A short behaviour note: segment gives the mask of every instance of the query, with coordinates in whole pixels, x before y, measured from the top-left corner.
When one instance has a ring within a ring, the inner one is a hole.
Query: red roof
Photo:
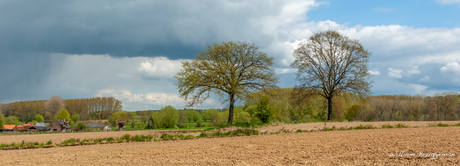
[[[29,127],[35,126],[37,125],[28,124],[25,124],[21,125],[3,125],[4,129],[12,129],[17,126],[18,127],[22,127],[26,126]]]
[[[17,125],[3,125],[4,129],[12,129]]]

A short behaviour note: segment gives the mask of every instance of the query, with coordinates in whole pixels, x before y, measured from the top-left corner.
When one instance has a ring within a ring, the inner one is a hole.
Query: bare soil
[[[366,130],[325,131],[302,133],[293,133],[217,138],[205,138],[189,140],[133,143],[103,144],[82,146],[33,149],[0,151],[0,165],[55,165],[59,164],[68,165],[404,165],[460,165],[460,127],[420,127],[415,128],[372,129]],[[455,154],[455,156],[434,158],[430,157],[419,157],[420,153]],[[61,136],[66,134],[43,134],[49,137]],[[0,136],[2,140],[13,135]],[[397,155],[390,158],[391,154]],[[408,124],[409,122],[397,122]],[[285,129],[292,125],[286,125]],[[267,130],[271,130],[268,126]]]

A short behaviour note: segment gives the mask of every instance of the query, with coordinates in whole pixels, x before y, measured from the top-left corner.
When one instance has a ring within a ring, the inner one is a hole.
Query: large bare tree
[[[302,100],[312,95],[320,95],[328,100],[328,120],[332,120],[332,103],[334,96],[341,92],[346,91],[358,94],[360,96],[365,97],[370,94],[370,84],[367,79],[371,77],[368,71],[368,60],[371,54],[356,40],[350,39],[333,30],[316,33],[312,36],[307,41],[299,43],[298,47],[293,53],[295,60],[290,67],[297,68],[296,79],[300,84],[296,86],[294,93],[297,99]]]
[[[64,101],[61,97],[57,96],[52,96],[49,100],[45,102],[44,107],[46,112],[48,116],[48,120],[52,120],[50,118],[54,117],[59,111],[60,109],[65,107]]]
[[[241,42],[223,42],[219,44],[215,43],[207,46],[206,51],[197,54],[196,59],[189,61],[182,61],[182,69],[177,73],[175,77],[178,81],[178,87],[180,95],[189,101],[189,106],[196,105],[209,98],[211,92],[218,94],[225,101],[230,101],[229,106],[229,112],[228,125],[233,124],[233,113],[235,101],[242,98],[245,94],[254,91],[262,90],[275,87],[278,80],[272,67],[273,62],[273,58],[269,58],[266,53],[259,51],[258,47],[252,44]]]

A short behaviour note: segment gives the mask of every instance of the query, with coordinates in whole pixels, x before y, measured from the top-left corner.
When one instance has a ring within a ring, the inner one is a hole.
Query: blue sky
[[[340,24],[344,24],[348,23],[351,26],[359,25],[366,26],[389,25],[395,24],[416,27],[420,28],[437,27],[455,28],[460,26],[460,13],[459,6],[454,3],[450,4],[441,1],[419,0],[376,0],[372,1],[364,0],[330,0],[328,1],[318,1],[326,3],[308,13],[308,17],[313,21],[320,21],[329,20],[334,21]]]
[[[295,85],[295,70],[288,66],[295,60],[291,53],[298,43],[309,38],[313,33],[333,29],[353,39],[359,40],[365,48],[372,52],[369,65],[369,71],[372,75],[373,95],[400,95],[433,94],[452,91],[460,92],[460,6],[460,0],[389,1],[341,0],[293,0],[285,1],[265,0],[243,1],[202,1],[198,0],[176,1],[126,1],[120,0],[90,1],[0,1],[0,88],[0,103],[29,100],[45,100],[56,94],[64,98],[87,98],[99,96],[112,96],[122,101],[125,109],[129,111],[151,109],[158,109],[166,105],[182,108],[186,102],[179,97],[173,76],[181,69],[180,61],[194,58],[196,54],[204,49],[207,43],[211,43],[234,40],[253,43],[259,46],[260,50],[275,58],[274,66],[280,79],[279,87],[291,87]],[[203,104],[202,108],[220,108],[228,105],[214,97]]]

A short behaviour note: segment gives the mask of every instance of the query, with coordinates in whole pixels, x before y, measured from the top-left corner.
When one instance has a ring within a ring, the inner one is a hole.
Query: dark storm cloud
[[[0,54],[1,58],[0,63],[0,92],[0,102],[10,102],[16,100],[37,100],[42,98],[37,96],[40,92],[40,85],[44,78],[48,76],[48,73],[51,68],[49,56],[43,54],[37,53],[33,53],[10,52],[2,51]]]
[[[257,27],[249,17],[267,13],[257,13],[257,7],[253,10],[246,10],[252,5],[244,5],[238,6],[240,2],[226,2],[222,1],[205,3],[195,3],[195,1],[114,1],[0,1],[0,18],[2,22],[0,26],[0,46],[1,50],[57,53],[76,54],[108,54],[112,56],[167,56],[171,59],[184,58],[193,58],[196,52],[203,50],[205,44],[230,40],[250,40],[263,47],[269,44],[271,36],[259,31],[251,31]]]

